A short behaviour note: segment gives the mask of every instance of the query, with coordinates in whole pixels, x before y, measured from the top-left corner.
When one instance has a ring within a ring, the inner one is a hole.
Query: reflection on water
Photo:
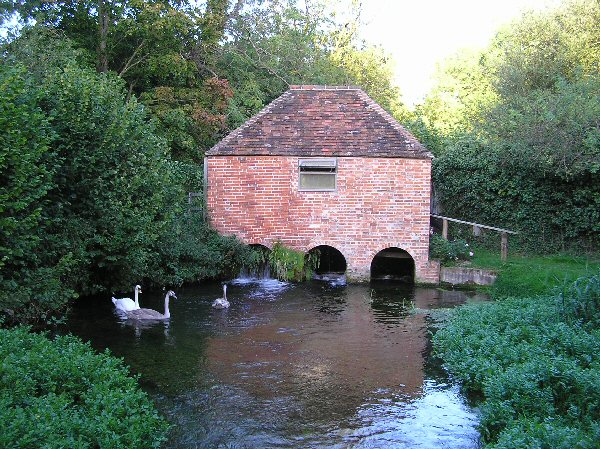
[[[170,322],[144,323],[132,322],[114,312],[110,298],[84,301],[73,312],[67,324],[68,330],[91,342],[98,349],[109,348],[140,374],[143,388],[154,397],[159,408],[175,426],[167,447],[175,448],[477,448],[476,416],[428,356],[430,327],[427,314],[414,312],[454,306],[466,300],[465,294],[387,283],[364,285],[348,285],[328,279],[301,284],[285,283],[273,280],[236,279],[228,288],[229,310],[214,310],[211,302],[222,294],[220,283],[177,290],[178,299],[172,301]],[[162,294],[145,294],[140,299],[141,307],[161,308]]]

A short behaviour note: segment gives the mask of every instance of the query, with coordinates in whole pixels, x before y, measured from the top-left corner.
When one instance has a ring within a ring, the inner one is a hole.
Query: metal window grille
[[[299,159],[299,190],[304,191],[335,191],[337,186],[337,160],[333,158],[329,159]]]

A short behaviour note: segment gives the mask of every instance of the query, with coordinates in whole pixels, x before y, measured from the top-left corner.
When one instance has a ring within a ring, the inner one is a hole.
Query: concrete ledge
[[[495,281],[497,277],[496,273],[492,271],[480,269],[456,267],[442,267],[440,270],[440,282],[447,283],[454,285],[466,284],[475,285],[492,285]]]

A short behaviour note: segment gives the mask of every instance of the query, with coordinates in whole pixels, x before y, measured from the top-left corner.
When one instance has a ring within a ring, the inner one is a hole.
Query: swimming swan
[[[224,309],[229,307],[230,305],[226,297],[226,292],[227,286],[225,283],[223,286],[223,297],[217,299],[213,302],[212,307],[219,309]]]
[[[170,297],[177,298],[174,292],[171,290],[166,293],[165,299],[165,303],[164,301],[165,310],[164,314],[151,309],[143,308],[127,311],[127,317],[131,319],[138,320],[166,320],[170,318],[169,305],[169,301]]]
[[[140,293],[142,293],[141,286],[137,284],[134,289],[134,295],[135,301],[130,298],[122,298],[118,299],[112,296],[112,301],[116,308],[120,311],[126,312],[138,309],[140,309],[138,295]]]

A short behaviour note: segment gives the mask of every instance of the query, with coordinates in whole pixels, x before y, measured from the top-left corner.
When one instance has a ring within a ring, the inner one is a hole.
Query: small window
[[[309,191],[333,191],[336,189],[337,159],[301,159],[299,162],[299,189]]]

